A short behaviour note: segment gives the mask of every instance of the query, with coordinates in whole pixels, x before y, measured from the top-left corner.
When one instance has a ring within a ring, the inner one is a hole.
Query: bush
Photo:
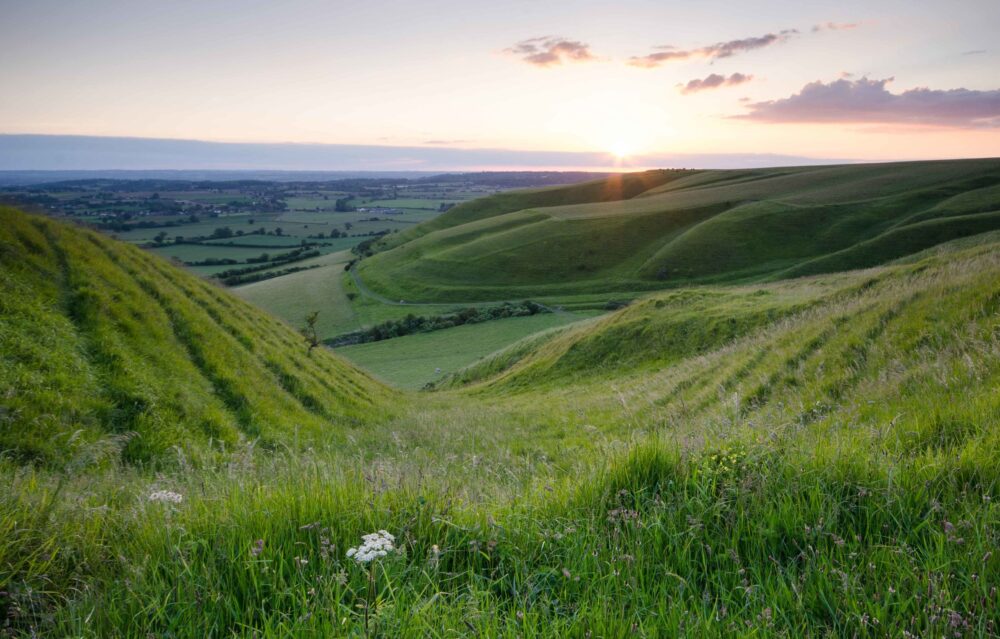
[[[436,331],[457,326],[513,317],[519,317],[551,312],[548,308],[529,300],[519,303],[505,303],[501,305],[484,308],[469,307],[438,316],[420,317],[410,314],[400,320],[390,320],[369,328],[356,331],[325,340],[328,346],[340,346],[379,341],[416,333]]]

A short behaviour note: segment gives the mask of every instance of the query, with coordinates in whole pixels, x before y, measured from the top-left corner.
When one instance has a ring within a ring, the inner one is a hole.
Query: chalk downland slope
[[[1000,159],[638,174],[661,184],[627,190],[628,197],[601,198],[610,187],[592,183],[524,194],[506,194],[471,202],[409,232],[386,240],[383,251],[361,262],[357,271],[370,288],[392,299],[431,301],[510,299],[533,296],[646,291],[699,284],[764,281],[874,266],[943,242],[1000,228]]]
[[[237,440],[255,428],[271,441],[333,434],[371,415],[375,438],[354,437],[337,448],[246,452],[197,468],[70,473],[0,459],[0,587],[11,636],[240,637],[415,636],[542,637],[719,636],[995,636],[999,621],[994,586],[1000,579],[997,545],[1000,516],[1000,252],[997,233],[966,237],[883,267],[774,283],[661,292],[609,316],[521,343],[467,373],[468,390],[428,395],[400,409],[401,419],[379,418],[379,398],[403,403],[331,355],[307,357],[296,333],[154,258],[89,233],[39,219],[4,212],[0,233],[0,343],[4,446],[29,459],[52,459],[84,437],[95,455],[111,434],[135,431],[125,453],[141,460],[159,450],[146,441],[209,440],[196,416]],[[371,569],[344,554],[365,534],[382,528],[395,535],[398,550]],[[149,491],[167,487],[184,497],[178,504],[155,501]],[[291,377],[275,374],[272,359]]]
[[[993,232],[948,243],[883,267],[754,285],[695,288],[652,294],[615,313],[556,332],[529,337],[445,380],[444,387],[470,386],[486,393],[522,392],[610,383],[628,385],[627,381],[698,362],[699,372],[662,400],[676,403],[693,392],[709,404],[719,389],[738,389],[756,406],[775,398],[799,398],[808,377],[840,397],[866,377],[881,378],[889,369],[919,371],[927,358],[954,357],[970,338],[989,352],[995,352],[1000,328],[1000,233]],[[710,355],[715,364],[702,366]]]
[[[336,441],[348,431],[378,416],[390,391],[348,363],[321,348],[308,355],[306,342],[295,330],[212,285],[144,251],[84,229],[4,208],[0,209],[0,382],[4,395],[0,423],[0,450],[28,462],[61,463],[74,451],[104,439],[129,462],[155,461],[176,448],[191,454],[255,439],[264,445]]]

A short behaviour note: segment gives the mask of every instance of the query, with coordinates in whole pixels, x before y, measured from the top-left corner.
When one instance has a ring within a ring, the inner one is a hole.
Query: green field
[[[524,192],[465,205],[454,228],[443,215],[362,264],[366,295],[340,267],[343,254],[315,259],[320,268],[239,289],[253,305],[134,246],[52,220],[0,208],[0,615],[3,636],[22,637],[775,637],[991,637],[1000,629],[1000,464],[1000,246],[996,229],[951,224],[993,210],[995,162],[904,165],[908,188],[885,166],[738,172],[633,176],[576,190]],[[625,291],[639,297],[624,309],[539,332],[560,314],[488,322],[341,349],[395,384],[419,386],[435,357],[448,376],[433,393],[393,389],[336,352],[308,348],[295,321],[280,322],[257,306],[290,316],[323,303],[332,327],[408,313],[439,314],[462,302],[466,288],[496,302],[531,285],[577,309]],[[523,256],[517,228],[535,214],[560,238],[559,220],[588,219],[595,193],[624,220],[602,227],[605,271],[571,285],[522,283],[536,266],[509,269],[514,285],[483,271],[480,289],[465,282],[507,249]],[[733,205],[662,243],[629,253],[634,200],[730,199]],[[698,276],[641,295],[641,266],[667,248],[678,266],[684,249],[705,251]],[[467,225],[484,230],[480,254],[444,288],[444,236],[460,254],[476,242]],[[346,553],[366,534],[383,529],[394,535],[394,551],[363,565]],[[555,213],[496,213],[538,199],[572,207]],[[798,208],[846,207],[816,227]],[[789,187],[780,198],[749,204],[756,189],[776,189],[773,179]],[[428,302],[413,293],[443,291],[454,301],[410,305],[387,301]],[[817,244],[824,235],[859,239],[845,248]],[[373,274],[383,267],[401,282],[392,290]],[[728,249],[708,250],[705,227]],[[744,268],[745,260],[764,254],[767,262]],[[871,231],[891,217],[891,230]],[[812,259],[788,257],[807,248]]]
[[[316,268],[234,288],[233,292],[243,299],[287,321],[291,326],[300,329],[305,325],[304,318],[312,312],[319,312],[317,328],[321,340],[360,328],[357,316],[345,294],[343,286],[343,268],[350,257],[345,253],[338,253],[295,263],[295,266],[315,266]]]
[[[650,290],[709,283],[763,281],[877,265],[944,241],[1000,228],[1000,160],[961,161],[722,171],[658,171],[578,185],[506,193],[459,205],[424,225],[388,237],[379,244],[383,251],[361,263],[357,271],[370,288],[386,296],[421,301],[484,300]]]
[[[335,351],[387,383],[402,388],[416,389],[457,371],[531,334],[572,323],[596,315],[596,311],[579,313],[543,314],[527,317],[508,318],[425,333],[420,333],[382,341],[336,348]]]

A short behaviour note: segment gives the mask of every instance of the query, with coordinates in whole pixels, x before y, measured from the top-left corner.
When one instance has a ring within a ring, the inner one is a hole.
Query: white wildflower
[[[393,543],[396,538],[385,530],[381,530],[377,532],[362,536],[363,543],[359,547],[349,549],[346,554],[348,558],[352,558],[360,564],[368,563],[374,560],[385,556],[389,553],[395,550]]]
[[[181,494],[174,492],[165,490],[153,491],[149,496],[148,500],[153,502],[170,503],[177,504],[183,502],[183,497]]]

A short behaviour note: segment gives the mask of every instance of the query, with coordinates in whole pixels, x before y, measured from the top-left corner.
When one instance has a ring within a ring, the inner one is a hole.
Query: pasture
[[[995,233],[960,239],[882,267],[741,286],[699,286],[652,294],[615,313],[530,336],[465,368],[451,390],[423,394],[390,389],[334,352],[308,349],[293,327],[148,253],[81,229],[4,209],[1,224],[0,379],[5,386],[0,474],[0,587],[7,634],[21,636],[512,636],[992,636],[1000,623],[994,588],[1000,577],[998,501],[1000,256]],[[426,370],[420,357],[390,371],[391,358],[420,353],[437,357],[486,337],[454,338],[462,328],[513,334],[518,321],[559,319],[542,314],[386,341],[386,376],[415,387]],[[394,536],[392,553],[362,566],[347,550],[380,528]]]
[[[430,332],[413,334],[382,341],[334,348],[336,352],[387,383],[400,388],[417,389],[441,379],[530,335],[553,328],[564,326],[595,316],[598,312],[578,312],[574,313],[552,313],[496,320]]]

